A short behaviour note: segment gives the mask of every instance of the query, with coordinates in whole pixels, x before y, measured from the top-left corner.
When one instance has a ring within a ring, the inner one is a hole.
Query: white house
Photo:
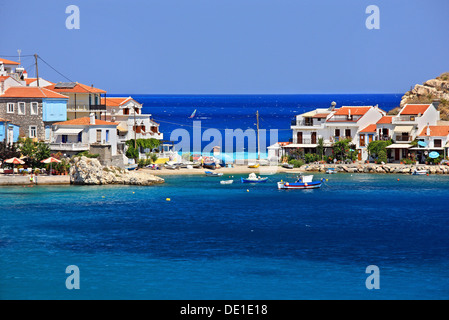
[[[88,117],[79,118],[53,124],[52,129],[52,141],[50,144],[50,149],[55,152],[60,152],[67,155],[74,155],[83,151],[88,151],[93,154],[100,154],[99,160],[105,164],[123,165],[127,160],[124,155],[119,153],[117,149],[117,127],[119,123],[96,119],[93,113]]]
[[[159,124],[151,119],[151,114],[142,114],[142,105],[131,97],[105,97],[106,105],[106,120],[120,123],[119,124],[118,129],[119,133],[118,140],[122,142],[133,139],[145,139],[154,138],[159,140],[163,140],[163,134],[159,132]]]
[[[420,142],[417,147],[410,148],[410,150],[415,151],[417,159],[422,162],[427,157],[430,152],[435,151],[437,152],[445,158],[448,154],[449,142],[449,126],[443,126],[437,125],[435,126],[426,126],[417,137],[418,141],[422,141]]]
[[[394,143],[386,148],[392,150],[392,157],[394,161],[398,161],[409,156],[411,148],[413,147],[410,143],[415,140],[426,126],[436,126],[440,118],[440,113],[437,109],[439,103],[435,102],[431,104],[408,104],[403,107],[397,115],[391,118],[391,125],[393,128],[393,132],[390,131],[389,135]]]

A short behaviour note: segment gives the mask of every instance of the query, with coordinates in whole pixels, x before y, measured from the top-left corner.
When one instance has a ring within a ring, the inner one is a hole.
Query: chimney
[[[429,124],[427,124],[426,135],[429,136],[430,136],[430,128]]]
[[[91,125],[95,125],[95,114],[94,113],[90,113],[90,123]]]
[[[431,101],[433,102],[432,103],[437,110],[438,110],[439,104],[440,104],[440,100],[439,99],[435,99]]]

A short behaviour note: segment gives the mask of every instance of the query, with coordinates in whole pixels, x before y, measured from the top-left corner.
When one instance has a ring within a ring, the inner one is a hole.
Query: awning
[[[120,123],[117,127],[117,129],[121,132],[128,132],[128,130],[127,125],[126,125],[122,123]]]
[[[316,113],[315,111],[311,111],[309,112],[305,112],[307,113],[300,114],[300,116],[305,117],[313,117]]]
[[[393,144],[392,144],[386,147],[386,149],[408,149],[412,147],[412,145],[410,144],[405,144],[395,143]]]
[[[284,146],[284,148],[313,148],[317,147],[317,144],[291,144]]]
[[[59,128],[61,129],[57,129],[54,133],[56,135],[78,135],[84,129],[67,128]]]
[[[394,132],[402,132],[400,133],[410,132],[412,131],[414,127],[412,126],[396,126],[394,130]]]
[[[414,147],[409,149],[412,150],[418,151],[420,150],[424,151],[437,150],[444,150],[444,148],[442,147],[431,148],[427,147]]]

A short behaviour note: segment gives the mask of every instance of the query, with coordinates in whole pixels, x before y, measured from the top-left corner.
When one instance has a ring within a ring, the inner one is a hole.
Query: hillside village
[[[142,114],[142,105],[131,97],[108,97],[106,90],[96,88],[92,85],[87,85],[76,82],[59,82],[55,83],[43,78],[30,78],[27,71],[18,62],[0,58],[0,140],[8,145],[16,142],[21,138],[26,138],[47,143],[52,153],[59,153],[68,157],[81,153],[98,155],[98,159],[105,165],[125,166],[129,163],[126,153],[130,141],[138,141],[142,139],[155,139],[160,142],[163,138],[163,134],[159,131],[159,124],[152,119],[150,114]],[[139,152],[138,157],[144,156],[146,152],[153,151],[142,148],[137,148]]]

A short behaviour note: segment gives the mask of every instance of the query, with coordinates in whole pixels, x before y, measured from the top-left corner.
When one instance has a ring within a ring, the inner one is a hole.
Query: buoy
[[[399,177],[397,180],[398,181],[400,181]]]
[[[326,182],[328,182],[328,179],[326,179]]]
[[[249,192],[249,189],[247,189],[247,192]]]
[[[135,194],[135,192],[131,192],[134,194]]]
[[[171,201],[171,199],[170,198],[166,198],[166,201]]]
[[[102,196],[102,198],[105,198],[105,196]]]

